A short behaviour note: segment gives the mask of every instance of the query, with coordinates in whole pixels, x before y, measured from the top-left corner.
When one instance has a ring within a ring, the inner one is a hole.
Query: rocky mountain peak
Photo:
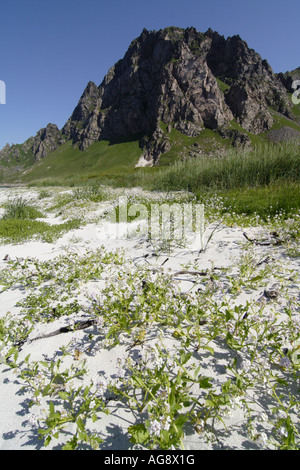
[[[226,38],[211,29],[202,34],[192,27],[185,29],[173,26],[156,31],[143,30],[138,38],[133,40],[123,58],[111,67],[99,86],[89,81],[73,112],[61,131],[54,125],[50,124],[26,142],[36,159],[42,158],[67,140],[71,141],[82,150],[86,150],[94,141],[138,137],[144,152],[141,159],[142,164],[155,164],[159,159],[161,154],[167,151],[171,145],[168,132],[162,132],[162,127],[169,129],[175,128],[182,133],[194,137],[198,136],[206,129],[211,129],[217,132],[223,137],[234,134],[231,125],[234,120],[241,130],[234,129],[235,142],[249,142],[248,132],[256,134],[269,130],[274,122],[274,113],[279,113],[288,118],[293,119],[291,101],[287,93],[291,77],[283,74],[275,75],[269,64],[238,35]],[[12,151],[6,148],[4,153]]]
[[[168,148],[166,135],[161,143],[160,122],[173,126],[187,135],[196,136],[204,129],[225,129],[234,118],[247,131],[257,134],[271,128],[273,121],[270,107],[290,118],[290,106],[285,87],[274,74],[269,64],[264,60],[237,35],[227,39],[210,29],[205,33],[200,33],[193,27],[185,29],[173,27],[157,31],[148,31],[144,29],[139,37],[132,41],[124,57],[113,66],[98,87],[92,81],[88,84],[73,113],[63,129],[63,133],[83,150],[93,142],[100,139],[110,139],[132,135],[152,136],[147,141],[144,158],[151,163],[159,158],[162,148]]]

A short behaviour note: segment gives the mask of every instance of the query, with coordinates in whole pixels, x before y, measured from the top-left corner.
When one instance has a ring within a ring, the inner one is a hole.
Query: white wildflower
[[[98,381],[96,385],[98,393],[102,396],[103,396],[107,389],[107,382],[105,378],[106,377],[101,377]]]
[[[235,323],[231,321],[229,321],[226,326],[226,330],[227,329],[229,333],[233,334],[235,330]]]
[[[154,419],[151,423],[149,427],[149,432],[151,436],[156,435],[154,436],[159,436],[162,429],[162,425],[161,424],[158,420]]]
[[[29,418],[29,420],[28,420],[31,425],[35,427],[39,426],[39,419],[37,415],[32,414]]]
[[[279,362],[279,365],[284,368],[289,368],[291,365],[291,361],[286,357],[282,357]]]
[[[171,419],[170,416],[169,416],[162,418],[162,429],[168,431],[170,428],[171,423]]]

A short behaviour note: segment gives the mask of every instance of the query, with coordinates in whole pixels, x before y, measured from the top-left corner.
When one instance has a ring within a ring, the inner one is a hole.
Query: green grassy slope
[[[84,152],[72,146],[71,142],[68,142],[42,160],[34,164],[31,168],[24,171],[19,177],[20,181],[24,183],[49,184],[54,181],[62,183],[80,182],[94,178],[99,179],[109,177],[113,174],[115,176],[133,171],[142,151],[139,146],[139,142],[137,138],[131,140],[123,141],[120,140],[113,143],[106,141],[95,142]]]

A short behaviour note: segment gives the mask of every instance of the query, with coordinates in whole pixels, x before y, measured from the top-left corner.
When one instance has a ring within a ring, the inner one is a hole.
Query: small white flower
[[[103,396],[107,389],[107,382],[105,378],[103,377],[101,377],[98,381],[96,385],[98,392],[101,396]]]
[[[235,330],[235,323],[231,321],[229,321],[226,326],[226,330],[227,329],[229,333],[233,334]]]
[[[92,401],[91,399],[90,405],[90,409],[94,408],[96,405],[96,403],[94,399]]]
[[[59,428],[55,427],[51,430],[51,433],[49,434],[54,435],[58,432],[58,429]]]
[[[32,398],[32,402],[37,405],[40,405],[41,403],[41,398],[38,396],[33,396]]]
[[[291,361],[286,357],[282,357],[279,362],[279,364],[281,367],[288,368],[291,366]]]
[[[155,358],[154,362],[154,366],[157,366],[158,368],[162,367],[162,366],[164,362],[163,358],[162,357],[158,357],[156,358]]]
[[[29,423],[33,426],[38,426],[39,424],[39,420],[38,416],[34,415],[31,415],[29,418]]]
[[[150,435],[152,435],[159,436],[162,429],[162,426],[160,422],[155,419],[155,420],[152,421],[149,427],[149,431]]]
[[[170,416],[165,417],[167,418],[163,418],[162,423],[162,429],[168,431],[170,428],[171,423],[171,419]]]

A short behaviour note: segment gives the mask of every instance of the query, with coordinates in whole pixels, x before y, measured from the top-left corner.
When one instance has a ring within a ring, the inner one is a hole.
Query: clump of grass
[[[39,194],[38,197],[38,199],[42,200],[40,199],[42,199],[51,197],[52,195],[48,190],[44,189],[42,189]]]
[[[85,200],[93,202],[101,202],[107,200],[107,196],[104,191],[99,185],[100,184],[89,184],[91,185],[87,185],[80,187],[78,187],[73,190],[73,199],[78,199]]]
[[[43,217],[43,214],[38,210],[29,204],[26,200],[21,197],[15,197],[14,199],[8,200],[5,206],[5,212],[2,218],[3,220],[18,219],[28,219],[33,220],[40,217]]]

